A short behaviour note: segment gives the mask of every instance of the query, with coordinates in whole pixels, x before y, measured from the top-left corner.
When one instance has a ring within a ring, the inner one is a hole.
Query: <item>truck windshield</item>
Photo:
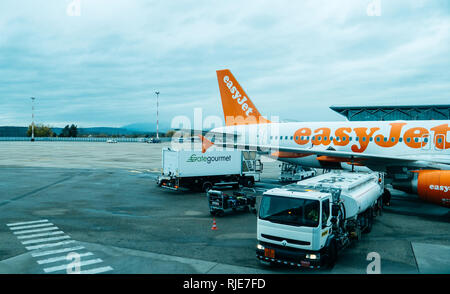
[[[265,220],[276,223],[296,226],[317,227],[319,223],[319,219],[320,205],[318,200],[311,200],[276,196],[270,195],[264,195],[261,201],[259,212],[259,219]]]

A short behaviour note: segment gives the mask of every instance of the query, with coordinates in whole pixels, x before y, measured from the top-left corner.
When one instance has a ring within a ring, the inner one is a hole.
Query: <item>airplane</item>
[[[201,135],[203,152],[213,145],[249,150],[255,150],[269,155],[281,161],[308,167],[328,169],[364,168],[383,173],[386,178],[386,183],[391,183],[395,189],[416,194],[422,199],[446,207],[450,207],[450,163],[449,120],[409,121],[348,121],[326,122],[273,122],[263,117],[230,71],[226,69],[217,71],[217,76],[225,120],[225,126],[215,128]],[[390,193],[385,188],[384,200],[389,203]]]

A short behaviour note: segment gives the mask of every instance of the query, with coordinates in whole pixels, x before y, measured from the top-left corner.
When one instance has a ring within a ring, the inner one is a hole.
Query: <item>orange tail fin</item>
[[[270,121],[261,116],[261,115],[253,103],[248,97],[243,89],[229,70],[225,69],[226,70],[218,70],[217,73],[218,80],[222,103],[225,119],[225,123],[227,126],[236,125],[249,124],[270,123]]]

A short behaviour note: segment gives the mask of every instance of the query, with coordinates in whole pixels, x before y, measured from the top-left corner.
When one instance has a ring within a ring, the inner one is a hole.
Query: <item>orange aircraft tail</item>
[[[261,116],[261,115],[253,103],[248,97],[243,89],[229,70],[225,69],[226,70],[218,70],[217,73],[218,80],[226,126],[249,124],[270,123],[270,121]]]

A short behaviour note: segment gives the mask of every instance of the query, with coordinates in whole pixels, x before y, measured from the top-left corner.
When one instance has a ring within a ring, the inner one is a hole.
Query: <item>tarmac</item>
[[[382,216],[376,218],[372,232],[342,252],[335,266],[331,269],[312,270],[284,267],[269,268],[261,266],[255,256],[256,240],[256,214],[240,212],[216,219],[218,230],[211,230],[213,220],[209,213],[207,200],[204,193],[165,190],[157,187],[155,181],[161,166],[161,148],[170,144],[122,143],[117,144],[73,142],[0,142],[0,273],[62,274],[77,271],[84,273],[126,274],[224,273],[243,274],[266,273],[309,274],[338,273],[366,274],[371,263],[370,254],[375,251],[381,258],[381,273],[395,274],[416,273],[450,273],[450,214],[448,209],[423,202],[415,196],[392,190],[393,197],[391,205],[385,209]],[[264,171],[261,182],[256,184],[257,191],[261,192],[280,185],[277,180],[279,162],[264,162]]]

